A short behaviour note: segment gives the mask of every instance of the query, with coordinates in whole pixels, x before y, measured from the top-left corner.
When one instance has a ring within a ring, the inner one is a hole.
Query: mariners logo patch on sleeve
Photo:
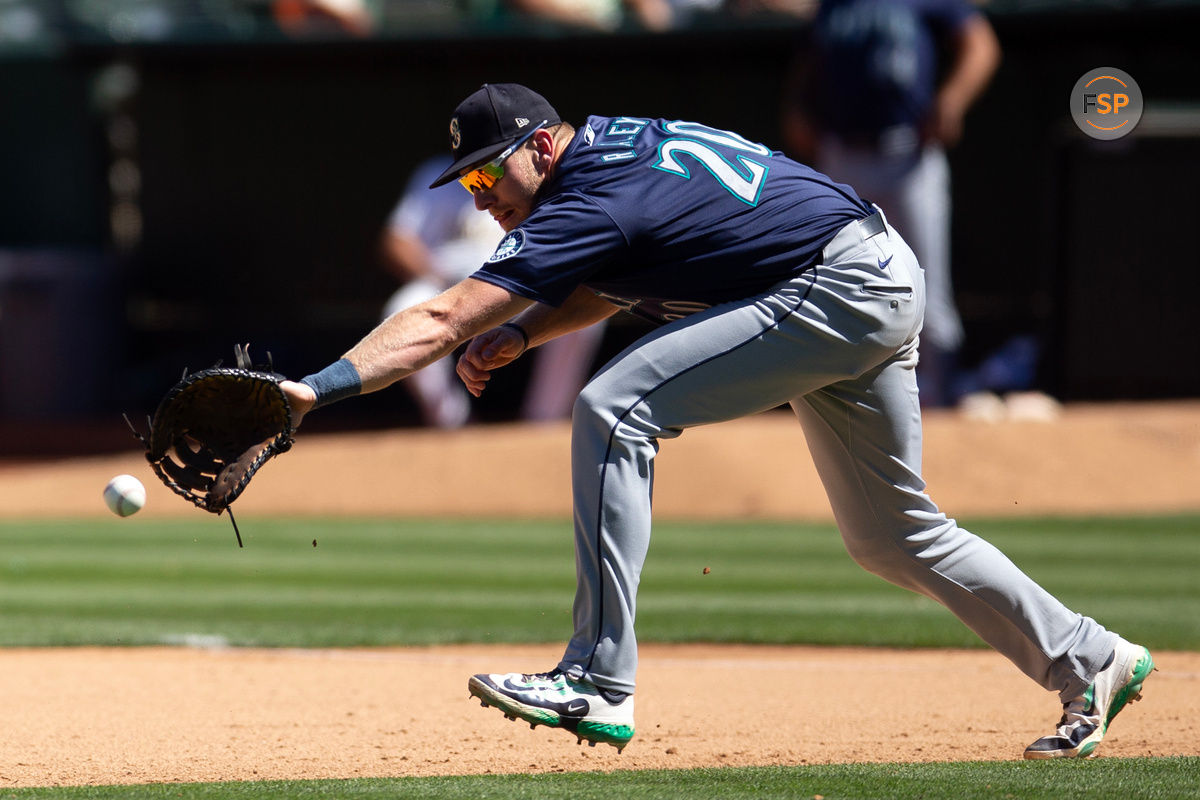
[[[505,235],[498,245],[493,255],[489,257],[488,263],[495,263],[511,257],[520,252],[525,243],[525,236],[522,230],[518,228]]]

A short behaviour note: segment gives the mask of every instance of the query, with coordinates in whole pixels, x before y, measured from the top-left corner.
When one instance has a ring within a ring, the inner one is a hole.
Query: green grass
[[[312,647],[463,642],[560,642],[569,635],[574,579],[571,533],[567,522],[242,518],[246,549],[237,550],[227,521],[199,513],[177,521],[146,518],[55,521],[0,520],[0,645],[152,644],[210,640],[239,645]],[[836,800],[1121,798],[1200,798],[1200,758],[1102,759],[1079,763],[1016,762],[829,766],[366,780],[0,789],[0,799],[157,798],[568,798],[572,800],[680,798],[824,798]],[[705,641],[906,646],[982,646],[950,614],[933,602],[892,587],[853,565],[832,526],[791,524],[659,523],[638,598],[641,641]],[[1200,650],[1200,514],[1162,517],[969,521],[968,528],[990,540],[1066,604],[1155,649]]]
[[[167,800],[171,798],[219,798],[223,800],[258,800],[262,798],[306,798],[370,800],[399,798],[516,800],[522,798],[577,800],[679,800],[683,798],[719,798],[723,800],[800,800],[822,796],[826,800],[1013,800],[1059,800],[1076,797],[1092,800],[1185,800],[1200,797],[1200,758],[1102,759],[1080,762],[991,762],[820,766],[458,777],[202,784],[162,784],[138,786],[0,790],[0,798],[52,798],[58,800]]]
[[[462,522],[377,519],[241,519],[247,548],[239,550],[224,519],[201,515],[182,519],[101,519],[85,522],[0,522],[0,645],[153,644],[212,636],[240,646],[338,646],[472,642],[557,642],[568,637],[575,577],[569,526],[558,522]],[[638,631],[643,641],[857,644],[901,646],[979,646],[978,639],[935,602],[893,587],[853,565],[834,530],[826,525],[660,523],[655,533],[639,596]],[[1200,567],[1200,516],[982,521],[971,525],[1069,606],[1158,649],[1200,649],[1200,593],[1194,586]]]
[[[246,548],[238,550],[226,520],[200,514],[173,520],[0,521],[0,645],[172,644],[207,637],[237,645],[318,647],[467,642],[558,642],[569,636],[574,577],[571,532],[566,522],[345,519],[241,519]],[[639,596],[639,636],[644,641],[858,644],[886,646],[981,646],[977,639],[937,603],[891,586],[857,567],[845,553],[835,529],[820,524],[661,523],[657,525]],[[969,524],[1069,606],[1158,649],[1200,649],[1200,515],[1166,517],[976,521]]]

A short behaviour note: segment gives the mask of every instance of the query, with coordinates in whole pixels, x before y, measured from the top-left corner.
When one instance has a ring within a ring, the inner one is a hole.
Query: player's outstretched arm
[[[514,316],[534,303],[488,282],[467,278],[433,298],[389,317],[343,356],[356,370],[361,379],[361,393],[377,391],[405,377],[452,352],[458,345]]]
[[[511,318],[533,304],[530,300],[483,281],[467,278],[428,301],[393,314],[369,333],[336,362],[300,381],[301,387],[289,384],[283,388],[299,415],[346,397],[380,390],[447,355],[463,342]]]

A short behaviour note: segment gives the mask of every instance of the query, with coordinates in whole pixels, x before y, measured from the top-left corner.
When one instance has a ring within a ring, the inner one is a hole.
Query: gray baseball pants
[[[858,193],[879,205],[913,249],[925,271],[926,303],[922,336],[925,343],[952,352],[960,348],[964,338],[964,330],[954,299],[950,253],[951,210],[949,163],[943,148],[933,144],[897,153],[884,153],[848,147],[829,137],[822,141],[819,169],[836,180],[853,186]]]
[[[650,540],[654,459],[660,439],[677,437],[685,428],[737,418],[790,403],[802,427],[849,554],[863,567],[895,584],[937,600],[1038,684],[1068,699],[1082,692],[1112,653],[1118,638],[1093,620],[1073,612],[1027,577],[1003,553],[943,515],[926,493],[921,475],[922,429],[914,367],[925,299],[922,271],[909,247],[891,227],[874,236],[859,223],[851,223],[833,238],[816,268],[753,299],[723,304],[666,325],[642,338],[599,371],[580,394],[573,411],[572,462],[578,587],[573,610],[575,631],[559,667],[572,676],[586,678],[604,689],[634,691],[638,648],[634,630],[637,587]]]
[[[915,131],[902,126],[890,131],[879,148],[862,148],[845,145],[833,137],[825,137],[820,144],[818,169],[838,181],[853,186],[858,193],[879,205],[916,254],[924,270],[926,296],[922,332],[922,361],[918,377],[924,401],[933,406],[943,406],[954,402],[953,365],[964,340],[964,330],[955,301],[950,257],[951,207],[949,164],[943,147],[932,143],[920,144]]]

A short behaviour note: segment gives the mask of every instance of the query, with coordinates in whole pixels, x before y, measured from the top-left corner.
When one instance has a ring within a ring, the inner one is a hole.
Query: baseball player
[[[1027,747],[1027,758],[1089,756],[1115,714],[1138,694],[1153,665],[1150,653],[1067,608],[1024,574],[1002,553],[943,514],[926,493],[920,474],[922,429],[915,375],[925,293],[922,272],[912,252],[883,216],[850,188],[735,133],[692,122],[636,116],[590,116],[577,128],[563,122],[545,98],[518,84],[481,87],[456,107],[449,127],[454,162],[433,184],[458,180],[506,233],[495,252],[474,274],[437,297],[388,319],[329,367],[285,387],[297,415],[350,395],[379,390],[470,341],[456,368],[471,393],[482,393],[491,374],[535,346],[624,310],[662,323],[603,367],[581,391],[573,412],[572,459],[577,580],[572,636],[558,665],[543,674],[479,674],[469,680],[470,692],[505,715],[570,731],[582,740],[625,746],[633,736],[637,646],[634,627],[638,581],[650,540],[653,469],[658,442],[693,426],[728,420],[789,403],[799,420],[846,545],[856,562],[890,581],[939,601],[1037,683],[1059,693],[1065,712],[1056,730]]]

